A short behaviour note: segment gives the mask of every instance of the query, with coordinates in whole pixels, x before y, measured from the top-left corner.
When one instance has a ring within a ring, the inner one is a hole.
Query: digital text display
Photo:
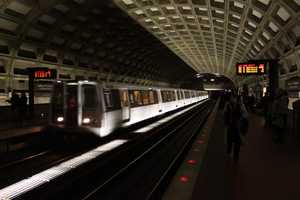
[[[237,75],[263,75],[267,73],[267,65],[264,63],[237,63],[236,67]]]
[[[34,70],[33,68],[31,72],[32,74],[34,79],[56,79],[56,71],[55,69],[41,68],[34,68]]]

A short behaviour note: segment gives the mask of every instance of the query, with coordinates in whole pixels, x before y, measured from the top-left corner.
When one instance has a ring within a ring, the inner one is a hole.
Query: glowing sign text
[[[44,71],[38,70],[40,71],[35,71],[34,76],[34,78],[51,78],[51,71],[50,70],[46,71]]]
[[[41,68],[31,68],[31,72],[34,79],[55,79],[56,77],[56,71],[55,69]]]
[[[262,75],[267,73],[266,66],[266,64],[264,63],[239,63],[236,65],[237,75]]]

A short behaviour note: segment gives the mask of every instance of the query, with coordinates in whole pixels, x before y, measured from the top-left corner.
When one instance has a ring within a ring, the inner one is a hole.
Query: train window
[[[53,89],[54,93],[53,91],[52,103],[53,105],[58,106],[63,106],[64,100],[64,89],[62,84],[56,84]]]
[[[182,90],[180,91],[182,98],[183,100],[184,98],[184,92]]]
[[[172,95],[171,91],[166,91],[167,95],[167,100],[168,102],[172,101]]]
[[[112,108],[113,106],[112,96],[110,90],[104,90],[104,99],[106,108]]]
[[[119,90],[115,89],[112,89],[111,91],[112,95],[113,107],[113,109],[120,109],[121,107],[120,95]]]
[[[142,95],[143,105],[147,105],[150,104],[149,97],[149,92],[147,91],[142,91]]]
[[[120,95],[119,90],[111,89],[113,90],[107,89],[105,89],[104,92],[104,97],[105,105],[108,111],[109,110],[113,110],[120,109],[121,107],[121,103],[120,99],[121,99]]]
[[[140,91],[135,90],[134,92],[133,90],[134,102],[135,107],[136,106],[143,105],[141,93]]]
[[[149,100],[150,104],[155,104],[156,103],[155,94],[154,96],[154,91],[149,91]]]
[[[123,90],[124,91],[120,91],[120,93],[121,103],[122,107],[126,107],[129,106],[129,102],[128,95],[127,96],[128,92]]]
[[[175,101],[176,99],[175,91],[170,91],[171,101]]]
[[[134,96],[132,91],[129,91],[129,95],[130,105],[134,106]]]
[[[162,91],[161,93],[162,97],[162,101],[165,102],[175,101],[176,100],[175,91]]]
[[[190,98],[190,92],[188,91],[184,91],[185,97],[186,98]]]
[[[165,91],[161,91],[162,101],[163,102],[167,102],[168,100],[167,92]]]
[[[130,90],[129,93],[130,103],[132,107],[136,107],[138,106],[154,104],[158,103],[157,91],[147,90],[141,90],[143,91],[135,90]]]
[[[78,103],[77,98],[77,94],[78,90],[77,89],[77,85],[68,85],[67,88],[67,95],[66,93],[67,101],[67,105],[68,109],[73,109],[77,108]]]
[[[89,108],[93,108],[98,106],[98,97],[96,87],[93,85],[83,85],[83,106]]]

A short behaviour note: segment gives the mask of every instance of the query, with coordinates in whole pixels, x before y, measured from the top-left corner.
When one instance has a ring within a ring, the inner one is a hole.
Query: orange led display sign
[[[56,79],[56,76],[57,74],[55,69],[43,68],[33,68],[31,73],[32,73],[33,78],[36,79]]]
[[[267,73],[267,67],[266,63],[237,63],[236,67],[237,75],[263,75]]]

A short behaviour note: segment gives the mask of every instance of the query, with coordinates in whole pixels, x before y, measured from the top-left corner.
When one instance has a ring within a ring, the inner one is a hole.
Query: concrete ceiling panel
[[[23,15],[27,15],[31,10],[33,8],[29,5],[27,5],[21,1],[12,1],[12,2],[8,4],[7,9],[13,10],[14,11]]]
[[[0,29],[3,29],[8,31],[15,32],[18,26],[18,24],[12,21],[2,18],[0,18]]]

